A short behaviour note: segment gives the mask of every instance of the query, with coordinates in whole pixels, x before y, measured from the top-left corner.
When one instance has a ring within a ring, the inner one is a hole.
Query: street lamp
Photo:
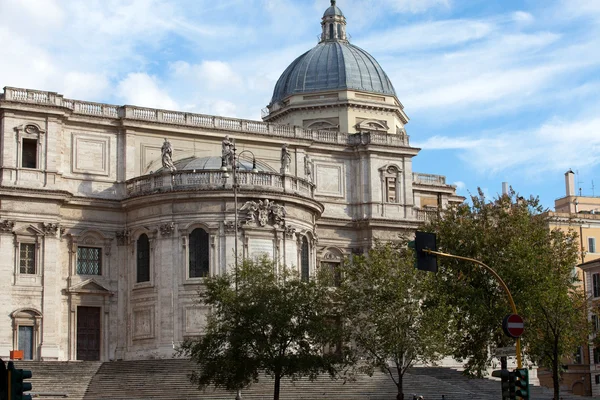
[[[229,158],[231,169],[233,176],[234,207],[235,211],[234,214],[234,230],[235,232],[234,239],[235,271],[235,291],[238,292],[238,194],[239,190],[238,171],[241,165],[240,158],[244,153],[248,153],[252,155],[252,167],[251,171],[254,175],[259,172],[256,166],[256,156],[249,150],[244,150],[238,154],[235,144],[235,139],[233,139],[231,148],[229,154],[225,155],[222,155],[222,165],[221,170],[225,179],[229,179],[229,171],[226,158]]]
[[[256,156],[249,150],[244,150],[238,154],[235,144],[235,139],[233,139],[231,143],[231,147],[228,154],[222,154],[222,163],[221,170],[225,179],[229,179],[229,170],[227,166],[227,161],[229,161],[231,165],[231,169],[233,176],[234,208],[234,237],[235,273],[235,291],[237,296],[238,288],[238,193],[239,189],[238,172],[241,165],[240,158],[244,153],[248,153],[252,155],[252,167],[251,172],[254,174],[258,173],[258,169],[256,167]],[[236,393],[236,400],[241,400],[242,398],[240,389],[238,389]]]

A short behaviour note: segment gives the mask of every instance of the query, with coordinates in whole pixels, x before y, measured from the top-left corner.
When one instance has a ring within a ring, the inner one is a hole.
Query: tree
[[[549,229],[549,217],[536,198],[523,199],[512,192],[489,202],[480,190],[477,196],[471,196],[471,203],[451,207],[429,223],[424,229],[436,233],[440,251],[477,259],[488,265],[500,275],[510,289],[519,313],[524,317],[526,327],[522,342],[528,357],[548,366],[548,354],[552,353],[552,358],[558,360],[572,354],[577,337],[581,337],[581,326],[586,326],[585,313],[580,311],[576,283],[573,279],[572,271],[577,262],[577,242],[575,233]],[[512,312],[506,297],[496,281],[485,271],[466,261],[438,257],[440,267],[434,293],[452,306],[448,321],[453,327],[450,341],[455,358],[468,360],[465,365],[467,373],[481,376],[492,359],[487,350],[515,343],[501,333],[500,324],[503,316]],[[559,379],[559,370],[553,369],[554,379]]]
[[[434,303],[429,296],[432,277],[428,273],[414,269],[414,256],[411,250],[406,249],[406,243],[378,243],[364,256],[357,256],[343,266],[343,279],[339,293],[351,339],[363,360],[359,365],[358,369],[371,375],[376,368],[389,375],[396,385],[398,390],[397,399],[403,400],[403,377],[408,368],[416,361],[434,361],[444,354],[446,308],[443,303]]]
[[[205,282],[205,289],[201,294],[201,303],[212,308],[203,336],[187,340],[179,347],[179,354],[189,357],[199,365],[199,369],[190,379],[202,389],[212,385],[230,390],[239,390],[257,381],[262,372],[274,377],[274,400],[279,398],[282,377],[289,377],[293,379],[304,376],[312,379],[324,372],[334,377],[344,360],[344,354],[323,352],[323,348],[329,343],[341,342],[341,330],[330,322],[336,312],[329,288],[315,280],[303,282],[286,267],[278,274],[272,262],[265,258],[257,262],[245,260],[238,270],[238,292],[234,289],[235,276],[230,274],[207,278]]]

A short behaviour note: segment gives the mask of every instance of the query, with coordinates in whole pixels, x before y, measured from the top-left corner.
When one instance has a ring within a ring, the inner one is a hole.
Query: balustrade
[[[123,118],[162,122],[162,123],[204,127],[229,131],[238,131],[285,138],[293,138],[311,140],[317,142],[352,145],[364,145],[370,143],[393,147],[402,147],[408,145],[408,136],[404,134],[392,134],[371,132],[355,134],[328,130],[311,130],[293,126],[273,124],[257,121],[253,121],[180,112],[153,109],[130,106],[119,106],[65,99],[55,93],[25,89],[5,87],[4,94],[0,94],[2,100],[57,105],[73,110],[74,114],[80,114],[113,118]],[[438,184],[424,179],[423,183]]]
[[[418,184],[435,185],[446,185],[445,178],[444,176],[438,175],[427,174],[417,173],[413,173],[413,182]]]
[[[226,179],[222,171],[177,171],[173,173],[162,173],[130,179],[126,184],[127,196],[132,197],[160,192],[166,192],[174,190],[196,190],[201,189],[208,190],[223,189],[227,186],[233,184],[231,173]],[[293,176],[282,176],[276,173],[268,172],[253,173],[249,171],[240,171],[236,174],[241,190],[251,190],[272,191],[280,193],[290,190],[314,199],[314,185],[307,181]]]

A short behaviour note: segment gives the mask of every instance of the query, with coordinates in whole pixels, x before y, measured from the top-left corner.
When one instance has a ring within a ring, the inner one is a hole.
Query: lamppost
[[[222,165],[221,170],[225,179],[229,179],[228,161],[231,165],[231,169],[233,176],[233,182],[232,186],[234,194],[234,240],[235,272],[235,291],[237,296],[238,288],[238,194],[239,190],[238,171],[241,165],[240,158],[244,153],[248,153],[252,155],[252,173],[258,173],[258,169],[256,167],[256,156],[249,150],[244,150],[238,154],[235,144],[235,139],[232,139],[228,153],[223,152],[222,157]],[[236,393],[236,400],[242,400],[241,389],[238,389]]]
[[[237,155],[237,149],[235,145],[235,139],[232,139],[231,146],[228,154],[222,154],[222,165],[221,170],[225,179],[229,178],[228,160],[231,165],[231,169],[233,176],[233,182],[232,186],[234,195],[234,241],[235,273],[235,291],[238,292],[238,198],[239,186],[238,173],[241,166],[240,158],[244,153],[248,153],[252,155],[252,166],[251,173],[258,173],[258,169],[256,167],[256,158],[253,152],[249,150],[244,150]]]

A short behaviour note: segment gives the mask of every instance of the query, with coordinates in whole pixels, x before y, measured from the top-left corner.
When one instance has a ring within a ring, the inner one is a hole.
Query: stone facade
[[[0,253],[0,357],[7,358],[11,350],[22,349],[26,359],[57,360],[103,360],[173,357],[174,349],[185,337],[201,334],[208,311],[197,304],[197,295],[206,276],[234,271],[236,260],[268,254],[280,266],[296,267],[302,279],[310,279],[319,267],[336,268],[348,254],[364,252],[376,239],[395,240],[402,234],[410,234],[437,210],[464,200],[442,176],[414,173],[411,160],[420,150],[411,146],[403,125],[409,122],[397,97],[344,88],[308,94],[294,94],[271,106],[263,122],[148,108],[102,104],[64,98],[58,93],[6,87],[0,97]]]

